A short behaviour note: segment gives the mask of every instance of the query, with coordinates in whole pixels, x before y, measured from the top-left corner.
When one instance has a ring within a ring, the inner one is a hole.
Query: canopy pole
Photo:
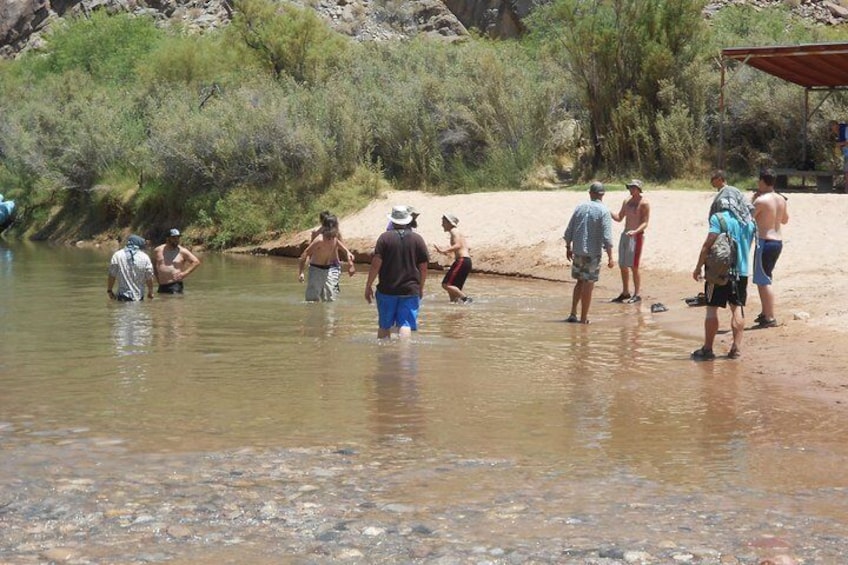
[[[809,106],[809,95],[810,89],[805,87],[805,89],[803,128],[802,162],[801,164],[801,168],[806,169],[808,160],[807,156],[808,148],[808,128]]]
[[[726,59],[723,56],[720,61],[720,68],[721,72],[719,102],[719,139],[718,162],[718,169],[724,169],[724,134],[725,104],[724,96],[725,88],[725,63]]]

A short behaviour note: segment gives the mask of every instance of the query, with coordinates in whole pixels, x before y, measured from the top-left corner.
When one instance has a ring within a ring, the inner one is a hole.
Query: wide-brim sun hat
[[[391,213],[386,216],[393,224],[400,225],[407,225],[412,222],[413,218],[409,210],[408,206],[403,205],[393,206]]]
[[[442,216],[446,221],[454,227],[457,227],[459,222],[458,218],[454,215],[449,213],[444,213]]]
[[[643,189],[642,182],[642,181],[638,179],[631,179],[630,181],[626,183],[625,187],[629,189],[633,187],[637,188],[641,193]]]

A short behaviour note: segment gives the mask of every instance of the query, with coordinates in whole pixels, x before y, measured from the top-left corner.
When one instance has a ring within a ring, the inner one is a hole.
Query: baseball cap
[[[169,237],[180,237],[180,235],[181,235],[179,230],[175,228],[173,228],[169,230]]]
[[[605,189],[603,184],[599,181],[595,181],[590,185],[589,192],[602,195],[605,194]]]

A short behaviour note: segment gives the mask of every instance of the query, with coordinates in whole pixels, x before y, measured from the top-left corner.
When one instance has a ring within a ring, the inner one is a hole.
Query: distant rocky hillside
[[[468,34],[468,29],[475,28],[492,37],[515,37],[525,30],[521,20],[539,3],[549,0],[281,0],[315,9],[338,31],[360,41],[379,41],[400,39],[422,34],[450,41],[460,39]],[[226,25],[232,14],[231,0],[0,0],[0,57],[10,57],[41,44],[43,31],[58,18],[105,9],[113,13],[126,12],[149,15],[158,20],[179,22],[193,30],[202,31]],[[816,24],[833,25],[848,22],[848,0],[716,0],[708,4],[704,11],[708,18],[726,5],[744,3],[762,8],[788,4],[794,13]]]

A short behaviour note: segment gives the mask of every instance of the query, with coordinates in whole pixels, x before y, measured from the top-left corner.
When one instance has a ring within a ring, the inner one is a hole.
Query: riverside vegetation
[[[313,11],[267,0],[234,0],[231,25],[199,36],[155,23],[152,19],[99,12],[54,27],[44,47],[0,64],[0,193],[18,202],[20,214],[10,231],[14,236],[59,240],[117,237],[131,229],[158,239],[170,225],[180,225],[191,240],[221,249],[311,225],[321,208],[342,214],[355,210],[390,186],[447,193],[540,187],[540,179],[581,181],[593,177],[614,178],[637,174],[659,182],[698,177],[715,162],[718,139],[719,52],[729,46],[798,43],[845,39],[845,29],[813,26],[792,18],[786,10],[729,6],[705,20],[701,2],[690,0],[557,0],[538,8],[527,22],[529,32],[519,40],[495,41],[478,36],[452,43],[420,38],[394,42],[356,43],[332,31]],[[802,150],[803,90],[756,71],[743,69],[735,75],[725,128],[725,159],[729,169],[745,177],[765,163],[795,163]],[[846,97],[838,93],[826,99],[810,124],[810,157],[824,168],[840,166],[828,136],[827,120],[848,116]]]

